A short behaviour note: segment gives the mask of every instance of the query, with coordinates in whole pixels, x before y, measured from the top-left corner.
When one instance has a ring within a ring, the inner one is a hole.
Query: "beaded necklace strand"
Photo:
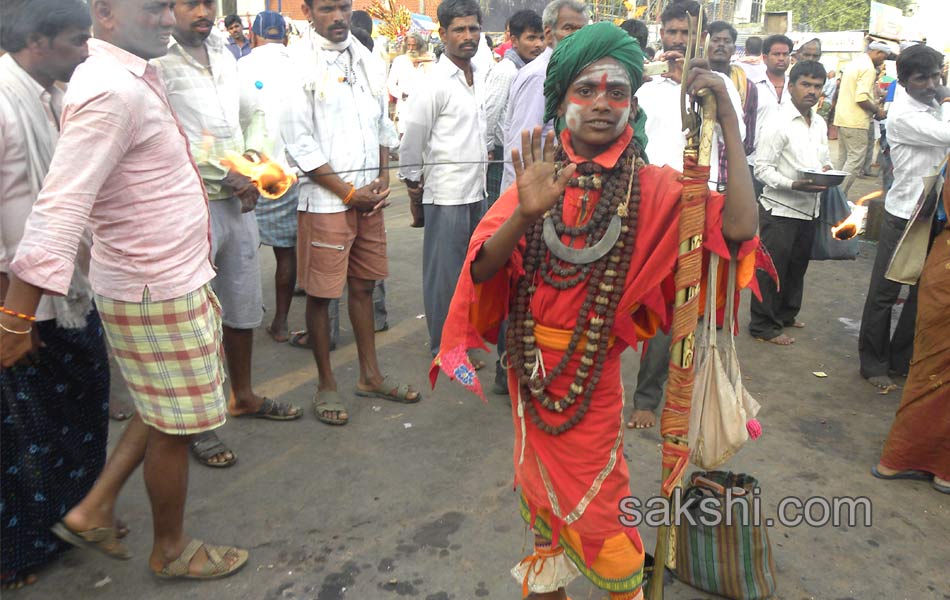
[[[525,276],[518,281],[507,337],[511,367],[515,370],[532,421],[540,429],[552,435],[559,435],[579,423],[589,408],[593,393],[599,382],[609,347],[609,338],[631,261],[636,233],[640,199],[638,172],[643,165],[635,143],[630,143],[615,167],[606,171],[594,163],[585,163],[578,168],[578,176],[568,184],[588,191],[602,187],[603,192],[589,220],[578,226],[568,226],[562,221],[564,198],[544,217],[552,220],[558,234],[585,238],[585,248],[602,239],[612,216],[617,215],[622,219],[621,235],[611,250],[603,257],[588,265],[575,265],[556,258],[544,246],[541,218],[526,233]],[[550,371],[542,373],[535,335],[535,321],[530,307],[532,298],[537,289],[537,277],[558,290],[572,289],[586,281],[587,290],[567,348],[558,364]],[[578,350],[583,340],[583,352],[574,379],[565,398],[551,398],[545,389],[562,373]],[[546,410],[561,413],[581,401],[571,417],[558,427],[546,422],[530,397],[534,399]],[[565,164],[566,156],[561,148],[557,157],[559,168]]]

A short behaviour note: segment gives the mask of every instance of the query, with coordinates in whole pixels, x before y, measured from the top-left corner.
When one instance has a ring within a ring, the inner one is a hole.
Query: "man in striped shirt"
[[[171,105],[178,116],[188,139],[210,201],[212,257],[217,273],[211,284],[221,304],[224,348],[231,388],[228,410],[232,416],[287,420],[299,418],[301,410],[287,403],[274,401],[253,393],[251,381],[253,330],[262,323],[262,290],[258,255],[259,231],[253,211],[259,195],[249,179],[221,164],[228,153],[241,154],[248,150],[240,124],[240,96],[237,63],[226,47],[222,37],[211,35],[216,11],[215,0],[189,0],[175,4],[176,24],[167,54],[155,61],[168,92]],[[221,467],[232,465],[237,459],[212,430],[195,437],[192,450],[197,460],[208,466]]]

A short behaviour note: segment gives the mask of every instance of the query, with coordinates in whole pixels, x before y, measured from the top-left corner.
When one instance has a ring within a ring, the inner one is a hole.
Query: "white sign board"
[[[903,31],[905,22],[903,12],[899,8],[877,2],[872,0],[870,3],[870,17],[868,30],[870,34],[896,39],[904,39]]]

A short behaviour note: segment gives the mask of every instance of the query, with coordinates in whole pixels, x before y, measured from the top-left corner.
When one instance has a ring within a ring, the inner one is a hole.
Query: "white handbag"
[[[916,286],[921,275],[930,245],[933,219],[940,201],[943,179],[940,173],[947,164],[947,159],[931,174],[922,178],[924,186],[911,217],[908,221],[897,245],[894,250],[885,275],[886,279],[899,283]]]
[[[719,257],[712,253],[710,257],[704,326],[706,336],[697,336],[697,359],[689,426],[688,441],[693,464],[702,469],[715,469],[732,457],[750,437],[750,430],[755,438],[761,430],[754,418],[761,407],[744,387],[734,342],[734,305],[736,281],[736,260],[730,261],[728,271],[726,310],[721,336],[723,343],[720,348],[716,325],[716,297]]]

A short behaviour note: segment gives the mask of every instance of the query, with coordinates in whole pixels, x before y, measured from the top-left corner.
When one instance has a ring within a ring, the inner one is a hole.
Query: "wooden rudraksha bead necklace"
[[[599,382],[609,348],[609,339],[634,249],[640,198],[638,171],[642,165],[636,145],[631,142],[613,169],[605,170],[594,163],[583,163],[568,185],[585,189],[579,226],[567,226],[562,219],[564,202],[563,197],[547,215],[559,236],[568,235],[572,241],[583,235],[585,241],[583,250],[587,250],[603,240],[615,215],[620,218],[620,234],[608,251],[588,264],[574,264],[559,258],[552,253],[544,238],[544,220],[540,219],[527,232],[524,262],[525,276],[519,280],[510,315],[507,339],[510,366],[516,371],[524,402],[533,422],[538,428],[552,435],[563,433],[581,421],[589,408],[593,393]],[[536,323],[530,307],[539,279],[558,290],[571,289],[586,281],[587,290],[564,355],[554,368],[542,375],[535,334]],[[580,362],[566,396],[554,399],[547,394],[547,388],[564,370],[578,351],[582,347]],[[580,397],[580,404],[569,419],[560,425],[554,426],[545,421],[532,400],[536,400],[545,410],[562,413],[577,403]],[[589,198],[588,191],[602,188],[602,193],[588,221],[583,221]],[[559,166],[565,164],[566,156],[561,148],[557,158]]]

